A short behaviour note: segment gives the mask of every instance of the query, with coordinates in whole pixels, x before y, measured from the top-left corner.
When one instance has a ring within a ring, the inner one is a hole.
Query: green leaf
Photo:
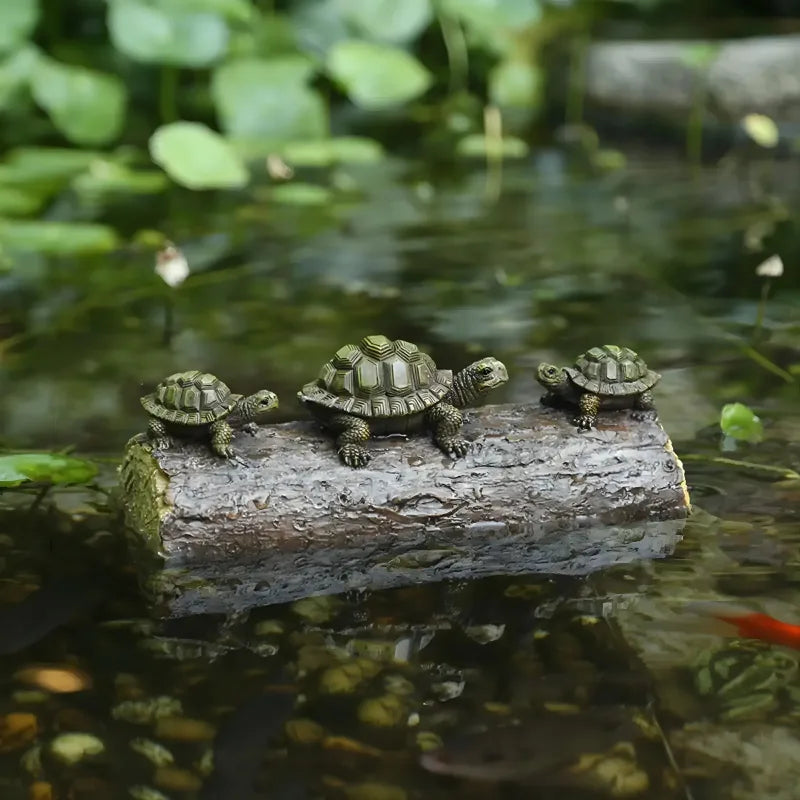
[[[37,212],[44,205],[44,198],[40,193],[36,192],[27,191],[21,188],[0,186],[0,215],[17,216],[25,216]]]
[[[747,406],[741,403],[734,403],[723,406],[720,418],[720,426],[724,434],[738,440],[753,442],[761,441],[763,437],[763,426],[759,417]]]
[[[80,67],[70,66],[45,58],[39,58],[31,76],[31,88],[34,99],[48,114],[59,131],[72,142],[81,145],[106,145],[118,137],[124,120],[127,95],[125,86],[118,77]]]
[[[520,31],[535,25],[541,20],[542,10],[539,0],[439,0],[441,12],[459,19],[467,28],[468,37],[471,41],[498,53],[509,53],[513,50]]]
[[[705,43],[689,44],[681,51],[680,56],[681,61],[687,66],[702,70],[708,67],[713,62],[719,51],[719,45]]]
[[[39,55],[38,50],[32,46],[24,46],[13,53],[0,64],[0,111],[15,102],[20,89],[26,88]]]
[[[220,116],[220,123],[224,130],[233,136],[244,137],[262,136],[276,141],[326,136],[328,128],[327,109],[319,94],[305,85],[314,70],[313,62],[303,56],[288,56],[271,60],[243,59],[224,64],[214,71],[212,82],[212,96]]]
[[[433,12],[430,0],[338,0],[338,5],[343,16],[357,28],[365,37],[373,40],[401,44],[409,42],[417,38],[430,23],[433,17]]]
[[[0,53],[4,54],[9,52],[28,39],[38,22],[40,14],[39,0],[4,0],[0,5]]]
[[[489,94],[492,101],[501,107],[510,108],[514,107],[527,108],[534,108],[539,105],[541,96],[542,78],[540,70],[533,64],[527,61],[509,59],[501,62],[490,71],[489,78]]]
[[[288,143],[282,150],[283,155],[292,165],[312,167],[319,166],[327,166],[334,163],[374,163],[383,159],[385,155],[383,149],[379,143],[371,139],[363,137],[341,137],[317,141],[304,141]]]
[[[249,180],[248,172],[242,160],[224,138],[201,123],[187,122],[177,122],[159,127],[150,138],[149,147],[152,159],[163,168],[175,182],[192,189],[233,188],[244,186]]]
[[[488,151],[492,156],[507,158],[521,158],[526,156],[529,151],[526,141],[510,136],[495,140],[491,138],[488,142],[484,134],[471,134],[462,138],[457,144],[456,151],[459,156],[466,157],[475,157],[486,158]]]
[[[325,187],[308,183],[294,182],[272,187],[269,196],[275,201],[283,204],[313,206],[325,205],[332,199],[332,193]]]
[[[28,482],[59,484],[85,484],[97,475],[96,465],[84,460],[58,454],[36,453],[19,453],[0,456],[0,486],[13,487]]]
[[[376,109],[407,102],[424,93],[432,82],[432,75],[415,57],[398,48],[363,41],[349,40],[336,44],[328,55],[327,68],[333,78],[342,84],[353,102],[365,108]]]
[[[220,14],[201,12],[182,11],[178,3],[153,5],[137,0],[109,0],[108,18],[107,22],[112,43],[121,52],[137,61],[189,67],[206,67],[220,59],[227,52],[229,31],[226,21]]]
[[[254,8],[248,0],[156,0],[156,4],[171,12],[212,12],[232,20],[240,22],[249,22],[253,16]]]
[[[153,170],[133,170],[126,166],[115,163],[106,159],[99,159],[93,162],[89,170],[77,176],[72,183],[72,188],[80,195],[95,195],[107,193],[136,194],[150,194],[162,192],[168,188],[169,182],[164,172]]]
[[[0,220],[0,246],[9,250],[32,251],[55,255],[74,255],[109,252],[119,245],[117,235],[112,228],[99,224],[58,222],[27,220]]]

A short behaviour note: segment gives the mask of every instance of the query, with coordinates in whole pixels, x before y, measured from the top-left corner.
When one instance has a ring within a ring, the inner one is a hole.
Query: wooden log
[[[474,446],[466,458],[451,461],[425,436],[377,439],[368,443],[374,457],[368,467],[357,470],[339,464],[331,438],[310,421],[262,426],[253,436],[240,432],[233,443],[246,463],[225,463],[199,444],[185,444],[153,453],[143,443],[129,443],[121,469],[122,507],[138,555],[144,584],[165,616],[225,612],[296,599],[303,596],[366,588],[381,589],[421,582],[513,572],[585,573],[617,563],[667,554],[677,541],[690,505],[682,465],[657,419],[636,420],[629,411],[602,413],[597,430],[577,431],[568,412],[534,405],[487,406],[467,412],[464,429]]]

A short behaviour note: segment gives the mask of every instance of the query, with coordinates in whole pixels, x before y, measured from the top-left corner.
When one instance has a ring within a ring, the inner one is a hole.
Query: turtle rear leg
[[[633,406],[634,410],[632,414],[633,418],[637,420],[642,420],[648,418],[648,412],[654,412],[655,410],[654,399],[650,391],[645,391],[637,396]]]
[[[448,403],[441,402],[429,409],[427,413],[428,421],[433,430],[434,441],[441,450],[452,457],[457,458],[465,456],[469,450],[470,444],[466,439],[459,435],[462,429],[463,419],[461,412],[454,406]]]
[[[165,423],[161,420],[154,417],[149,417],[148,424],[147,437],[154,449],[159,449],[163,450],[168,449],[172,446],[172,440],[168,433]]]
[[[579,399],[579,415],[575,418],[575,423],[579,429],[588,430],[596,426],[597,417],[600,407],[600,400],[597,395],[590,393],[582,393]]]
[[[209,430],[211,438],[211,449],[218,455],[224,458],[234,458],[234,452],[231,446],[231,442],[233,438],[233,430],[227,421],[223,419],[215,422],[211,424]]]
[[[368,423],[361,418],[345,414],[334,414],[325,424],[333,432],[337,434],[336,441],[337,451],[342,462],[350,467],[363,467],[370,461],[371,457],[368,451],[361,443],[370,440],[371,432]]]

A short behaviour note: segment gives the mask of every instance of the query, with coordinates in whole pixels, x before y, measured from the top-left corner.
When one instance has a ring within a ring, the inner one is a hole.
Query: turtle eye
[[[479,368],[479,373],[484,376],[488,376],[493,373],[492,367],[488,365],[483,366]]]

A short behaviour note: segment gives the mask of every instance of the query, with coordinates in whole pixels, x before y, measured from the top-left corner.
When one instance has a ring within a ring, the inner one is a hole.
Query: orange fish
[[[784,622],[766,614],[727,602],[697,601],[685,605],[685,611],[707,617],[707,622],[703,624],[703,631],[720,635],[755,639],[774,644],[796,649],[800,649],[800,625]]]

